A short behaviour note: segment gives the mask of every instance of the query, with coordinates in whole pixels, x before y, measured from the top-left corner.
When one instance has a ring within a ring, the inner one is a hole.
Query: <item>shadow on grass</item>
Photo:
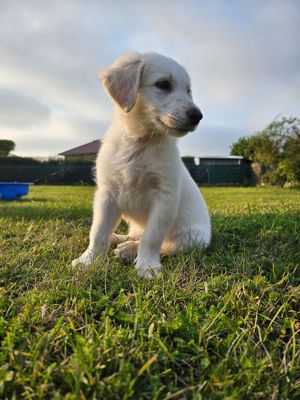
[[[34,203],[49,203],[50,201],[50,200],[44,197],[34,197],[33,199],[31,198],[21,198],[20,200],[11,202],[12,203],[17,203],[15,204],[23,203],[27,204]]]
[[[239,214],[229,215],[215,214],[211,216],[212,222],[214,243],[221,240],[226,247],[226,243],[231,246],[236,240],[244,240],[248,242],[252,240],[257,240],[259,233],[271,238],[277,235],[281,239],[281,232],[285,232],[292,236],[297,236],[299,241],[300,223],[300,214],[296,212],[287,212],[255,213]],[[92,215],[92,208],[90,204],[83,205],[81,204],[71,206],[69,202],[65,201],[52,201],[44,198],[31,200],[27,199],[26,200],[0,203],[0,218],[2,218],[19,221],[22,220],[43,220],[60,219],[68,221],[86,219],[91,219]],[[42,202],[44,204],[37,204]]]
[[[255,267],[255,265],[263,265],[264,269],[272,271],[275,262],[279,271],[289,263],[294,264],[300,261],[300,214],[296,212],[276,212],[271,213],[250,213],[238,215],[228,215],[216,214],[212,215],[213,238],[210,247],[204,251],[199,260],[206,258],[208,264],[212,263],[229,272],[234,269],[233,265],[240,256],[244,259],[244,269]],[[45,202],[39,205],[34,202],[12,202],[5,206],[0,207],[0,217],[12,223],[21,221],[38,222],[57,220],[61,224],[74,223],[79,230],[90,226],[92,218],[92,209],[88,204],[85,206],[81,204],[71,206],[66,202]],[[126,226],[123,222],[118,230],[121,234],[126,232]]]
[[[37,203],[41,201],[44,205],[35,204],[36,201],[27,201],[3,203],[0,207],[0,218],[2,218],[19,221],[20,220],[43,220],[60,219],[68,221],[86,218],[91,218],[92,214],[92,208],[89,206],[86,207],[82,206],[68,206],[68,204],[64,203],[49,201],[46,199],[41,199]]]

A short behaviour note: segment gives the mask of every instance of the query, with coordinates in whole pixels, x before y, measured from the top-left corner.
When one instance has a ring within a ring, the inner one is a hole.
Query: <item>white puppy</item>
[[[153,52],[144,54],[132,53],[123,55],[109,68],[101,71],[100,79],[108,93],[115,102],[115,111],[113,120],[106,134],[96,162],[97,188],[94,200],[94,215],[90,235],[89,247],[79,258],[73,261],[73,265],[81,264],[87,266],[96,258],[106,255],[110,243],[119,243],[114,253],[124,260],[134,260],[139,276],[149,277],[161,270],[160,253],[173,254],[178,250],[186,250],[194,246],[206,247],[210,244],[211,232],[210,219],[206,205],[200,192],[181,160],[176,143],[178,138],[194,130],[202,117],[200,110],[193,104],[189,77],[184,68],[171,59]],[[129,223],[129,236],[112,234],[123,216]]]

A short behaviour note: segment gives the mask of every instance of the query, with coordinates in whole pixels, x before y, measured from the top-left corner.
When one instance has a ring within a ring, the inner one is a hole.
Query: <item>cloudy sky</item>
[[[261,129],[277,115],[300,115],[300,0],[281,0],[223,0],[213,1],[187,0],[183,1],[159,0],[146,1],[130,0],[0,0],[0,139],[13,139],[16,143],[15,154],[41,156],[52,155],[103,136],[112,114],[112,104],[97,79],[97,68],[110,65],[122,52],[155,50],[173,58],[186,67],[192,78],[194,99],[205,115],[197,131],[178,141],[182,155],[229,155],[229,145],[240,136],[250,134]]]

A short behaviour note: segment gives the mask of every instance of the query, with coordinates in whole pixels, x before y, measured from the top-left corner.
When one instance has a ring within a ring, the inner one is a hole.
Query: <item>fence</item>
[[[82,183],[87,184],[92,184],[94,173],[93,171],[94,165],[68,164],[50,164],[42,163],[44,164],[30,165],[0,165],[0,181],[5,181],[9,182],[14,181],[27,182],[25,181],[41,184],[78,184]]]
[[[0,165],[0,181],[5,181],[9,182],[18,181],[24,182],[26,181],[38,184],[93,184],[94,168],[94,164],[52,164],[42,163],[44,164],[30,165],[23,164],[13,165]],[[191,175],[197,184],[222,185],[253,185],[253,179],[250,165],[246,164],[242,165],[188,165],[187,167]]]
[[[191,175],[197,184],[222,185],[253,185],[254,183],[253,175],[250,164],[242,164],[240,165],[199,165],[187,166],[188,169]]]

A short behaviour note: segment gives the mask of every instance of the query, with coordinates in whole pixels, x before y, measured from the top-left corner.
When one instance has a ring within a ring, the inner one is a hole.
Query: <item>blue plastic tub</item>
[[[20,182],[0,182],[0,200],[4,200],[8,201],[13,200],[18,200],[23,196],[28,194],[29,190],[29,185],[31,185],[34,183]]]

